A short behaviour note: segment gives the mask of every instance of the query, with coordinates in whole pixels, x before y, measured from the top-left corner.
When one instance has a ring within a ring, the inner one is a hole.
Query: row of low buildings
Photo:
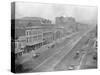
[[[21,36],[16,40],[15,45],[16,45],[15,48],[16,52],[15,50],[16,53],[21,51],[18,51],[22,48],[24,48],[26,46],[30,46],[34,45],[39,47],[40,43],[45,42],[47,44],[54,42],[52,41],[56,41],[56,40],[61,38],[64,37],[64,28],[58,27],[57,27],[54,25],[49,26],[51,25],[46,26],[48,25],[41,25],[43,26],[38,26],[26,27],[25,34],[25,36]]]
[[[57,17],[55,22],[57,23],[53,24],[52,24],[50,20],[48,20],[40,18],[34,17],[36,18],[32,18],[30,21],[30,17],[27,21],[27,18],[23,18],[25,19],[21,21],[19,21],[19,23],[16,22],[17,25],[18,23],[20,27],[21,25],[24,26],[24,31],[25,31],[23,36],[18,36],[18,39],[15,40],[15,53],[17,53],[21,52],[21,48],[25,48],[27,46],[32,46],[32,48],[34,44],[34,47],[39,47],[44,45],[41,45],[45,43],[46,44],[52,43],[53,41],[57,41],[56,40],[61,38],[65,36],[66,34],[66,28],[68,29],[70,25],[72,27],[75,22],[76,21],[72,18]],[[75,24],[73,28],[75,31]],[[16,33],[18,32],[15,33],[20,34],[22,33],[20,32]]]

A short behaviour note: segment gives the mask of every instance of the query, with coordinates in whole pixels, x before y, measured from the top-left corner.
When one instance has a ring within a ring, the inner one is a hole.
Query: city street
[[[95,69],[98,67],[97,64],[98,57],[97,56],[98,50],[97,52],[98,47],[97,32],[98,28],[97,13],[97,7],[79,6],[74,5],[52,4],[47,4],[43,3],[37,4],[39,3],[23,2],[12,2],[11,5],[11,71],[14,73],[22,73],[41,72],[61,71],[74,70],[91,69]],[[16,9],[16,13],[15,11]]]
[[[84,53],[82,53],[78,59],[74,60],[73,59],[73,58],[75,54],[75,52],[76,52],[84,45],[85,47],[84,43],[87,41],[87,37],[84,35],[87,35],[87,31],[82,32],[84,31],[76,33],[75,34],[68,38],[66,38],[62,40],[59,42],[55,42],[55,47],[53,48],[49,48],[46,50],[38,51],[38,50],[36,51],[40,53],[40,56],[36,58],[33,58],[33,56],[34,52],[32,52],[25,54],[19,59],[21,64],[23,64],[25,70],[26,69],[31,69],[30,73],[31,72],[33,71],[34,72],[52,71],[57,70],[55,71],[62,70],[66,70],[68,69],[70,65],[78,66],[80,64],[81,58],[83,58]],[[41,47],[40,50],[42,49]]]
[[[55,54],[44,61],[42,62],[44,63],[42,63],[38,66],[35,68],[33,69],[36,71],[54,71],[55,66],[58,64],[59,65],[58,63],[62,63],[63,61],[64,60],[68,61],[67,60],[66,58],[65,60],[64,58],[67,54],[69,57],[68,60],[70,58],[71,55],[72,57],[71,53],[70,56],[69,55],[69,52],[72,52],[74,50],[72,49],[75,45],[76,47],[76,45],[79,41],[83,39],[83,37],[82,36],[84,35],[80,34],[79,34],[76,36],[75,37],[70,43],[66,45],[62,48],[61,47],[60,51],[56,52]],[[70,63],[72,63],[71,60]],[[85,32],[85,34],[86,34],[86,33]],[[80,35],[81,35],[81,36],[80,37]],[[84,41],[85,40],[83,40],[83,41]],[[74,62],[74,61],[73,60],[73,62]],[[64,63],[65,63],[65,62],[64,61]]]

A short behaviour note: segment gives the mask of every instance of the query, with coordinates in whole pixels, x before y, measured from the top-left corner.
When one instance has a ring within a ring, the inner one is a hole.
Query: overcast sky
[[[16,5],[15,11],[16,9],[15,14],[16,18],[29,17],[41,17],[49,19],[53,21],[54,21],[55,17],[60,16],[64,16],[75,17],[76,20],[80,22],[81,22],[96,23],[97,19],[97,7],[83,6],[71,5],[67,5],[63,4],[65,5],[59,4],[47,4],[33,3],[21,2],[17,2]]]

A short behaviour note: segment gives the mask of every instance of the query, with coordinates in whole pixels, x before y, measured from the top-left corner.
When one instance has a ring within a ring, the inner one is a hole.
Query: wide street
[[[56,71],[60,70],[64,70],[68,69],[69,66],[72,65],[78,66],[80,64],[81,58],[83,58],[84,53],[83,52],[79,58],[74,60],[73,57],[75,55],[75,51],[76,53],[84,44],[87,40],[87,37],[86,36],[88,31],[82,31],[77,33],[76,33],[73,35],[69,37],[67,37],[59,42],[55,42],[55,47],[53,48],[49,48],[40,52],[40,56],[39,57],[34,59],[35,58],[32,58],[34,52],[31,52],[22,56],[19,60],[20,60],[20,63],[22,63],[24,67],[24,69],[31,69],[30,73],[31,72],[41,72],[48,71],[52,71],[56,70]],[[39,52],[38,50],[37,52]]]

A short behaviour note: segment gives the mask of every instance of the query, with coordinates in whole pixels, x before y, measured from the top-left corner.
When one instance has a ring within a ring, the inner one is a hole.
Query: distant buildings
[[[26,22],[27,18],[24,18],[22,22],[18,22],[21,23],[28,24],[23,26],[22,24],[22,28],[18,28],[18,27],[15,29],[22,29],[23,30],[24,28],[25,32],[24,33],[20,32],[22,30],[18,31],[15,32],[19,32],[15,34],[17,35],[21,35],[23,36],[18,36],[18,40],[17,38],[15,42],[16,46],[16,48],[15,46],[16,50],[15,53],[20,52],[19,50],[26,47],[27,46],[32,46],[33,49],[33,47],[36,48],[40,48],[38,47],[54,42],[52,41],[56,41],[58,39],[62,38],[64,35],[64,28],[60,27],[62,26],[58,26],[55,24],[51,24],[51,21],[49,20],[39,18],[37,19],[38,18],[33,19],[32,17],[31,21],[30,18],[28,20],[30,21],[27,21]]]
[[[56,24],[59,24],[57,25],[61,24],[74,23],[76,22],[74,18],[72,17],[66,17],[60,16],[62,17],[56,17]]]
[[[66,30],[71,31],[72,31],[72,32],[77,30],[77,25],[75,19],[72,17],[66,17],[60,16],[62,17],[56,17],[55,23],[58,25],[60,25],[66,28]]]

